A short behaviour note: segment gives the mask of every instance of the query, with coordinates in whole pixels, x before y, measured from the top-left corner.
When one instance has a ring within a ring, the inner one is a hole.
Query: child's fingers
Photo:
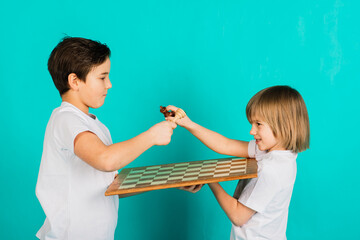
[[[169,105],[165,108],[168,110],[170,110],[175,112],[178,108],[172,105]]]
[[[178,187],[178,189],[183,190],[190,192],[191,192],[193,186],[181,186],[183,187]]]
[[[201,185],[195,185],[180,187],[178,188],[189,192],[195,193],[197,192],[202,188],[203,184],[199,184]]]
[[[202,187],[204,185],[202,184],[198,185],[195,185],[194,189],[191,191],[194,193],[198,192]]]
[[[165,118],[166,121],[163,122],[165,122],[173,129],[174,129],[178,126],[177,125],[175,122],[171,121],[170,120],[170,119]]]
[[[174,117],[166,117],[165,120],[168,121],[173,122]]]
[[[194,186],[189,186],[188,185],[187,190],[193,193],[195,188],[196,188],[196,185],[192,185]]]
[[[170,125],[171,128],[174,129],[177,127],[177,124],[171,121],[167,121]]]

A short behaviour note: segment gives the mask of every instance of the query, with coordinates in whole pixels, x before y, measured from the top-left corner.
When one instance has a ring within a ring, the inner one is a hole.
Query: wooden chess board
[[[105,193],[106,196],[115,195],[129,194],[142,192],[161,189],[171,188],[216,182],[250,178],[257,177],[257,164],[255,159],[235,158],[224,158],[218,159],[177,163],[142,167],[128,168],[122,170],[109,187]]]

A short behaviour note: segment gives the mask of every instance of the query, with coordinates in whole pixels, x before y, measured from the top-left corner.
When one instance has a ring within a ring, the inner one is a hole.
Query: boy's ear
[[[73,91],[77,91],[79,89],[79,85],[80,79],[78,79],[77,75],[74,73],[72,73],[68,75],[68,82],[70,89],[75,90]]]

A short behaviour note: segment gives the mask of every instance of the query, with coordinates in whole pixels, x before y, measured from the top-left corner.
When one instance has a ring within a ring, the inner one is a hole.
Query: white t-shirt
[[[258,165],[258,177],[250,180],[241,193],[236,193],[233,195],[240,195],[238,201],[244,205],[252,209],[257,212],[242,227],[232,225],[231,240],[250,239],[262,239],[285,240],[288,215],[288,210],[290,202],[297,171],[296,163],[297,153],[290,151],[272,151],[270,152],[260,151],[254,141],[249,141],[248,153],[250,157],[255,157]]]
[[[112,144],[110,133],[106,127],[93,115],[87,115],[69,103],[63,101],[61,106],[53,111],[46,129],[41,162],[36,189],[36,195],[40,202],[46,216],[45,222],[38,232],[36,236],[43,240],[47,239],[76,240],[82,239],[91,240],[103,240],[114,239],[114,235],[117,222],[119,201],[117,196],[105,197],[104,193],[114,178],[116,172],[103,172],[96,169],[89,165],[74,154],[74,139],[80,133],[86,131],[90,131],[97,135],[104,144],[108,145]]]

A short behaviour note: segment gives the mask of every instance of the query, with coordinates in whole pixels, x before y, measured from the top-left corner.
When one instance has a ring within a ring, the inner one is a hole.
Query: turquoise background
[[[0,239],[35,239],[35,234],[46,218],[34,193],[42,151],[44,131],[52,110],[58,106],[61,100],[47,70],[47,59],[52,49],[65,34],[95,39],[108,44],[112,51],[111,79],[113,86],[109,93],[104,106],[93,111],[110,130],[114,142],[126,140],[144,131],[162,119],[158,106],[171,104],[184,108],[193,120],[230,138],[251,140],[250,127],[245,115],[245,106],[252,95],[266,87],[279,84],[289,85],[299,90],[307,104],[311,126],[311,149],[299,155],[297,178],[290,207],[287,233],[288,239],[360,239],[358,221],[360,196],[358,175],[359,163],[358,150],[359,122],[360,8],[360,2],[335,0],[270,1],[266,0],[252,1],[171,0],[157,1],[96,1],[42,0],[38,1],[4,1],[0,7],[0,100],[1,104],[0,173],[1,192]],[[199,193],[193,194],[175,189],[156,191],[120,200],[119,218],[115,239],[214,239],[229,239],[231,224],[206,185]],[[208,159],[221,156],[204,147],[194,136],[179,127],[175,131],[170,145],[153,147],[133,162],[128,167]],[[234,192],[236,181],[221,184],[230,195]]]

